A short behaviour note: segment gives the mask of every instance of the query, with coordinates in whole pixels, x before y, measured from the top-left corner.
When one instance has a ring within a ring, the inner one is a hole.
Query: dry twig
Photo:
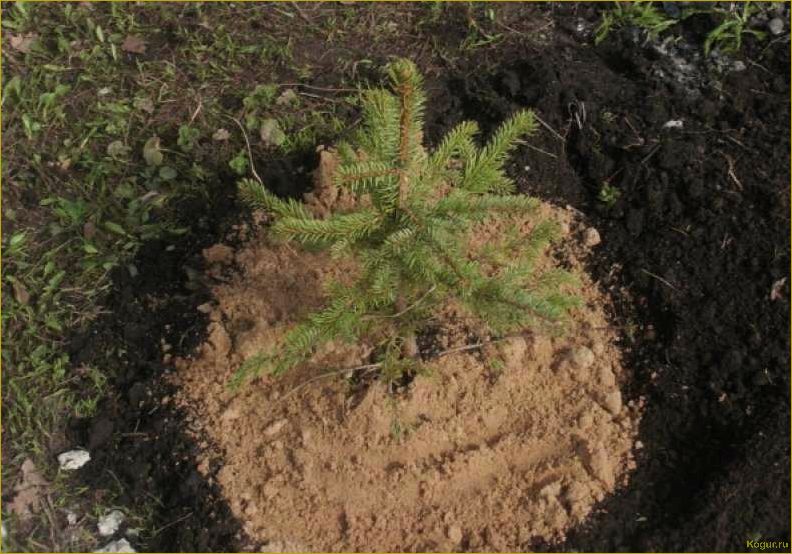
[[[230,119],[239,127],[243,135],[246,145],[252,174],[263,187],[264,183],[258,174],[255,167],[253,159],[251,146],[249,141],[248,136],[243,126],[239,120],[230,116],[226,116]]]

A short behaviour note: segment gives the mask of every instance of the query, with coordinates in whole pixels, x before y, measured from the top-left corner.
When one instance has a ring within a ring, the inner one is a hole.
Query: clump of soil
[[[359,381],[360,371],[339,372],[327,378],[328,370],[360,366],[370,362],[373,344],[329,344],[307,363],[281,377],[262,376],[238,392],[229,391],[227,382],[246,357],[274,347],[292,322],[323,304],[322,282],[349,274],[352,267],[321,253],[308,253],[270,242],[265,229],[237,251],[219,245],[204,251],[212,273],[222,272],[221,266],[236,263],[240,273],[213,289],[214,301],[201,308],[210,314],[208,338],[193,357],[174,360],[179,403],[190,413],[196,433],[210,437],[201,467],[208,469],[216,456],[223,458],[217,481],[248,533],[273,550],[516,550],[535,540],[563,540],[568,529],[584,520],[596,502],[627,482],[641,406],[623,405],[619,385],[629,378],[622,366],[616,336],[606,320],[606,299],[580,268],[584,245],[570,243],[553,254],[580,277],[581,308],[574,310],[563,334],[528,332],[493,343],[478,335],[484,346],[464,350],[477,326],[451,303],[441,309],[433,322],[440,348],[451,353],[426,360],[428,373],[398,391],[377,379]],[[569,230],[577,226],[571,212],[543,205],[542,216],[555,218]],[[492,242],[503,232],[502,225],[490,222],[475,231],[476,243]],[[529,217],[515,223],[526,234],[532,225]],[[309,202],[327,201],[327,195],[314,195]]]

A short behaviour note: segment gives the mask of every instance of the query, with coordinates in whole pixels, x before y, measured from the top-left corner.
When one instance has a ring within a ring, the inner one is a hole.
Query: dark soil
[[[226,550],[240,543],[240,528],[216,488],[198,473],[194,459],[198,448],[184,433],[185,418],[164,401],[172,392],[160,377],[168,370],[163,364],[162,342],[172,345],[174,353],[185,352],[199,344],[205,325],[196,307],[210,298],[205,284],[188,279],[187,268],[201,271],[201,249],[212,244],[226,229],[223,213],[235,212],[232,197],[227,190],[216,192],[214,201],[206,205],[196,203],[182,206],[193,219],[193,232],[188,239],[171,242],[158,241],[146,244],[135,261],[140,274],[133,279],[125,268],[116,272],[114,292],[106,304],[111,314],[85,332],[76,335],[72,343],[72,359],[77,363],[108,359],[107,346],[115,347],[109,356],[117,363],[114,393],[99,407],[99,415],[90,420],[73,421],[69,429],[73,443],[87,445],[93,460],[82,472],[81,478],[101,495],[106,488],[116,492],[120,483],[121,493],[117,503],[124,505],[150,505],[155,511],[153,536],[142,537],[149,551],[203,551]]]
[[[789,43],[749,44],[740,56],[747,68],[682,86],[657,72],[668,62],[625,30],[596,47],[577,30],[596,21],[596,7],[558,6],[551,8],[556,25],[551,44],[538,48],[508,45],[496,54],[503,61],[495,71],[482,73],[475,51],[456,73],[429,80],[428,140],[432,141],[461,119],[475,119],[487,131],[518,107],[533,107],[553,132],[543,129],[514,163],[524,191],[581,210],[603,236],[597,257],[590,260],[590,272],[614,295],[613,323],[621,328],[629,366],[636,372],[628,397],[646,396],[647,406],[641,430],[644,447],[629,487],[604,502],[597,514],[562,545],[526,544],[525,548],[584,551],[747,551],[746,539],[789,540],[790,505],[789,456],[789,280],[771,300],[772,285],[789,274]],[[200,251],[226,233],[237,212],[230,178],[209,206],[185,206],[195,232],[182,242],[148,244],[137,261],[140,277],[119,273],[107,318],[74,339],[75,360],[93,360],[107,344],[122,345],[127,352],[112,395],[95,419],[72,424],[75,441],[90,446],[97,463],[82,476],[93,488],[109,488],[117,477],[130,505],[155,496],[157,534],[145,544],[152,551],[235,551],[248,544],[217,490],[195,470],[195,446],[182,430],[188,423],[161,400],[171,392],[162,384],[161,337],[177,354],[190,351],[205,325],[196,307],[207,300],[206,288],[187,280],[184,265],[200,270]],[[302,160],[277,165],[279,192],[291,192],[289,168]],[[604,181],[621,193],[612,205],[597,198]],[[683,35],[696,39],[698,21],[683,24]],[[683,120],[683,129],[662,127],[668,120]]]
[[[526,149],[516,168],[529,167],[523,191],[573,206],[586,214],[604,239],[598,256],[590,261],[592,275],[613,291],[618,309],[613,322],[624,327],[624,339],[636,377],[630,396],[646,395],[649,404],[642,426],[645,448],[629,488],[604,503],[601,514],[567,540],[564,549],[612,551],[746,550],[745,541],[754,536],[789,540],[789,299],[787,283],[780,299],[770,300],[772,284],[789,274],[789,45],[764,52],[762,66],[725,75],[720,88],[704,85],[694,93],[653,76],[661,61],[647,48],[636,47],[625,31],[595,50],[559,40],[556,48],[515,53],[505,59],[527,60],[507,65],[497,74],[471,79],[461,76],[451,90],[463,89],[462,116],[498,122],[518,106],[532,106],[564,139],[545,132],[534,144],[549,154]],[[597,198],[601,185],[607,181],[622,193],[610,207]],[[683,130],[662,129],[665,121],[684,120]],[[586,120],[579,126],[573,112],[582,113],[585,105]],[[749,60],[759,50],[745,52]]]

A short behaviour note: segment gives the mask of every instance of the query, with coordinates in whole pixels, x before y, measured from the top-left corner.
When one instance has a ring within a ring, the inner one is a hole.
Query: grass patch
[[[89,494],[57,471],[54,455],[65,446],[62,433],[67,420],[92,416],[101,398],[110,392],[114,366],[125,352],[107,351],[107,363],[76,367],[66,351],[70,332],[84,327],[100,313],[103,299],[111,286],[110,273],[119,269],[135,276],[134,256],[145,240],[174,238],[192,232],[175,206],[186,198],[206,199],[210,183],[227,182],[232,195],[232,174],[249,172],[244,138],[233,120],[244,120],[257,155],[287,156],[341,130],[332,99],[302,94],[272,80],[277,68],[291,63],[290,41],[236,32],[239,13],[227,6],[182,5],[74,4],[55,5],[16,3],[3,6],[3,293],[2,297],[3,375],[3,480],[13,486],[23,460],[32,459],[52,484],[47,496],[58,500],[40,508],[34,519],[25,521],[3,512],[10,535],[5,546],[18,550],[89,550],[96,547],[94,533],[69,533],[69,541],[50,532],[64,520],[64,505],[88,500]],[[277,145],[260,139],[262,121],[277,120],[284,136]],[[91,513],[83,514],[87,526],[113,501],[113,493],[98,502],[90,498]],[[245,164],[233,163],[243,151]]]

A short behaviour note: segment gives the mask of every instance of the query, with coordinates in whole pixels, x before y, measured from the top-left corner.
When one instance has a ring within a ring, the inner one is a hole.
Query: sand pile
[[[543,205],[543,215],[560,220],[580,242],[569,242],[552,254],[579,275],[582,307],[574,311],[564,335],[552,336],[530,332],[474,350],[460,352],[426,361],[430,372],[396,394],[371,375],[345,374],[316,378],[329,370],[368,364],[373,344],[330,344],[302,367],[279,378],[261,377],[234,394],[227,387],[232,373],[246,357],[274,346],[291,323],[323,304],[321,284],[329,277],[342,278],[355,269],[319,253],[308,253],[268,241],[265,228],[238,251],[218,244],[205,252],[211,276],[234,264],[234,276],[214,286],[214,302],[201,308],[211,316],[206,343],[191,358],[173,360],[181,392],[176,400],[191,413],[196,434],[208,440],[201,470],[208,473],[211,459],[220,457],[220,469],[214,476],[246,529],[267,550],[377,551],[522,550],[538,539],[557,540],[589,514],[596,503],[627,480],[641,407],[623,402],[619,387],[629,377],[623,369],[614,331],[607,325],[605,297],[581,270],[587,233],[567,211]],[[476,326],[450,304],[432,322],[439,351],[468,344]],[[474,235],[483,245],[503,231],[498,225],[483,225]],[[517,223],[524,232],[530,229],[530,219]],[[321,186],[310,202],[322,202]]]

